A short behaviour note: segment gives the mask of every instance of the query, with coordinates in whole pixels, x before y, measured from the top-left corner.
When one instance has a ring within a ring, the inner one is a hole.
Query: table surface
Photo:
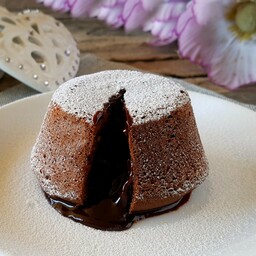
[[[187,60],[179,58],[177,44],[174,44],[162,47],[153,47],[146,43],[150,38],[149,34],[138,31],[129,34],[125,33],[123,29],[119,29],[115,30],[108,27],[103,23],[95,19],[86,19],[80,20],[71,18],[68,14],[54,12],[38,3],[34,0],[26,0],[12,1],[0,0],[0,5],[6,7],[11,11],[19,11],[25,9],[38,9],[53,16],[63,22],[73,35],[77,42],[82,55],[88,53],[92,53],[107,60],[128,64],[137,68],[167,76],[171,76],[183,79],[204,88],[208,89],[244,103],[252,104],[256,105],[256,84],[245,86],[233,91],[227,89],[216,85],[209,80],[204,70],[200,67],[191,63]],[[5,75],[0,81],[0,92],[19,84],[20,82],[9,76]]]

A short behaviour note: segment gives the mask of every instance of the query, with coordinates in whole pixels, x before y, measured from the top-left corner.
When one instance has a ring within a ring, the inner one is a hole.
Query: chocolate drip
[[[146,218],[155,216],[172,211],[176,210],[188,201],[190,197],[190,193],[182,198],[176,202],[167,206],[146,212],[142,213],[133,214],[129,214],[128,210],[123,208],[121,204],[112,201],[108,199],[103,199],[98,205],[90,206],[76,206],[70,203],[66,202],[62,200],[52,198],[46,195],[51,205],[60,213],[64,216],[69,218],[75,221],[90,227],[107,231],[120,231],[125,230],[131,227],[133,223]],[[125,193],[120,196],[126,197]]]

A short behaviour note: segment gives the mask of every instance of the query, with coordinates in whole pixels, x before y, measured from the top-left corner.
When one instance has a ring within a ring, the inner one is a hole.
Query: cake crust
[[[35,145],[32,152],[31,165],[37,177],[44,192],[51,196],[61,198],[78,204],[82,204],[84,199],[85,189],[84,185],[87,179],[88,173],[90,166],[89,156],[91,151],[93,142],[90,137],[93,137],[93,131],[91,126],[82,118],[78,118],[63,111],[62,108],[54,103],[51,103]]]
[[[86,188],[91,166],[91,159],[95,144],[95,136],[97,132],[97,127],[94,122],[95,115],[102,112],[109,98],[125,89],[123,98],[128,119],[128,138],[130,151],[132,175],[132,191],[130,209],[130,213],[152,210],[175,202],[191,191],[205,179],[208,174],[208,165],[196,125],[193,112],[188,94],[182,86],[173,80],[155,75],[132,71],[118,71],[106,71],[73,79],[62,85],[54,94],[51,101],[40,132],[32,152],[31,158],[32,168],[36,174],[43,190],[50,196],[63,199],[79,205],[84,203],[86,196]]]
[[[133,177],[134,181],[133,192],[133,196],[130,208],[131,213],[155,209],[165,205],[171,204],[177,201],[196,187],[203,182],[208,173],[208,166],[207,162],[196,125],[191,105],[188,102],[185,106],[172,112],[167,116],[155,121],[148,122],[147,124],[131,126],[129,139],[131,152],[131,157],[133,164]]]

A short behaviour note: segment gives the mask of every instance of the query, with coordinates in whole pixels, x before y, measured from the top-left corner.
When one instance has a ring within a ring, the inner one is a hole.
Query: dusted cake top
[[[113,95],[118,93],[121,89],[125,89],[126,93],[124,95],[125,104],[129,112],[133,119],[133,124],[138,124],[146,122],[150,120],[157,120],[189,102],[189,96],[182,86],[175,81],[157,75],[142,73],[143,72],[120,70],[116,70],[114,71],[105,71],[72,79],[60,86],[53,96],[52,101],[56,103],[65,111],[80,117],[85,117],[88,123],[93,123],[93,117],[96,112],[103,109],[103,104],[108,102],[109,98]]]

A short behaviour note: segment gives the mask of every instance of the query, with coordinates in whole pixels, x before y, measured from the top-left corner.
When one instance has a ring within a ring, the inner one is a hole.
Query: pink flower
[[[91,11],[90,16],[95,17],[106,22],[109,25],[115,28],[120,27],[124,25],[124,21],[122,16],[124,5],[126,1],[127,0],[104,0],[97,4]]]
[[[164,45],[169,44],[173,42],[177,39],[177,35],[175,32],[177,22],[179,17],[185,10],[188,1],[186,0],[178,0],[174,1],[170,0],[168,1],[162,1],[154,15],[147,21],[145,23],[143,27],[144,31],[151,31],[152,35],[156,38],[150,42],[155,45]]]
[[[61,11],[68,11],[69,9],[69,8],[66,4],[67,1],[65,0],[38,0],[38,2],[43,3],[44,3],[45,6],[50,7],[54,10]]]
[[[68,5],[70,9],[71,15],[74,17],[87,17],[90,13],[91,8],[93,8],[95,0],[67,0]]]
[[[155,45],[165,45],[174,42],[177,38],[175,31],[177,21],[182,12],[185,10],[188,0],[149,0],[127,0],[124,6],[123,15],[125,30],[130,31],[141,27],[145,31],[150,31],[154,38],[151,43]]]
[[[89,12],[93,6],[95,1],[93,0],[36,0],[39,2],[44,4],[45,6],[50,7],[54,10],[59,11],[65,12],[69,11],[73,17],[85,17],[89,15]]]
[[[153,0],[155,1],[149,0],[126,0],[123,12],[124,25],[126,30],[129,31],[142,27],[143,27],[144,21],[145,23],[147,19],[149,19],[152,14],[157,11],[159,4],[163,1],[161,0]]]
[[[256,66],[256,3],[252,1],[222,0],[193,0],[187,7],[186,11],[181,15],[177,25],[177,34],[179,37],[179,50],[182,57],[188,58],[193,62],[197,63],[204,67],[207,72],[209,77],[216,83],[224,86],[230,89],[234,89],[242,85],[248,84],[256,81],[256,74],[255,70]]]
[[[73,17],[95,17],[106,22],[109,25],[115,28],[123,26],[128,32],[136,29],[142,29],[151,33],[155,38],[150,42],[155,45],[166,45],[176,40],[177,36],[175,32],[177,21],[180,15],[185,9],[188,0],[37,0],[48,6],[55,10],[66,12],[70,12]]]

